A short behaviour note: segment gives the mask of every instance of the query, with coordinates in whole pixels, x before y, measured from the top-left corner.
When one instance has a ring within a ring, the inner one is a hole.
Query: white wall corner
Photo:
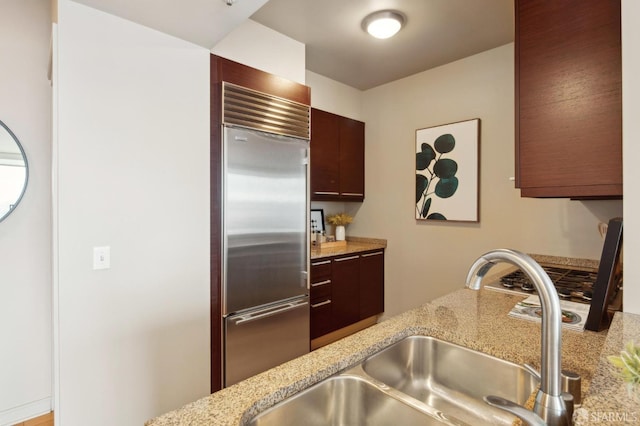
[[[210,51],[214,54],[305,85],[305,45],[252,20],[248,19],[213,47]]]
[[[311,89],[311,105],[315,108],[354,119],[364,121],[363,104],[363,91],[344,84],[319,74],[306,70],[306,78],[307,84]]]

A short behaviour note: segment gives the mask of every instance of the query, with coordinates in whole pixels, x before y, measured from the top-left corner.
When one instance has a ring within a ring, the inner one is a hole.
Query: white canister
[[[335,231],[336,241],[341,241],[345,240],[345,226],[339,225],[338,224],[335,228]]]

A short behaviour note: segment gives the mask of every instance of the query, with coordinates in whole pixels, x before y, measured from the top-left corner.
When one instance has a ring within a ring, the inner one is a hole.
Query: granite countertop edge
[[[351,254],[375,250],[386,249],[387,245],[387,239],[374,238],[351,236],[346,236],[346,246],[344,247],[323,249],[322,250],[312,245],[310,258],[313,260],[342,255]]]
[[[318,382],[357,364],[370,355],[410,335],[428,335],[520,364],[527,362],[539,369],[540,339],[540,324],[506,317],[507,312],[523,297],[485,290],[476,291],[461,289],[381,322],[371,327],[208,396],[204,397],[181,408],[148,421],[147,426],[186,425],[243,425],[256,415],[277,403]],[[583,406],[577,410],[577,414],[587,419],[589,425],[612,425],[610,418],[602,422],[594,421],[594,413],[609,412],[623,412],[640,417],[640,404],[629,400],[624,384],[617,378],[605,359],[608,354],[619,354],[622,341],[637,336],[640,329],[640,315],[616,313],[608,337],[606,332],[577,332],[563,329],[563,367],[581,375],[583,383]]]

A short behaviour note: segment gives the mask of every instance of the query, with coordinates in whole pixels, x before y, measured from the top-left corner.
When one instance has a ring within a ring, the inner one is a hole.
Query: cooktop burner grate
[[[561,299],[569,300],[584,303],[590,303],[593,293],[593,286],[597,277],[597,272],[543,266],[556,288]],[[500,278],[500,282],[503,287],[512,290],[535,294],[535,290],[532,283],[521,270],[517,270]]]

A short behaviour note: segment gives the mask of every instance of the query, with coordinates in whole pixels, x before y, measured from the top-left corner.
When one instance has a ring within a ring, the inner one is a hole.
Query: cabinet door
[[[336,115],[311,108],[311,135],[310,150],[311,166],[310,175],[311,199],[320,201],[334,199],[339,197],[340,187],[340,168],[339,164],[340,158],[340,123]]]
[[[384,312],[384,251],[375,252],[362,254],[360,260],[360,318],[364,319]]]
[[[332,312],[332,301],[329,297],[324,299],[316,300],[311,302],[310,315],[310,338],[314,339],[336,330],[335,329]]]
[[[340,118],[340,193],[343,198],[355,201],[363,201],[364,197],[364,156],[365,152],[364,135],[365,124],[362,122],[342,117]]]
[[[360,256],[356,255],[333,259],[332,267],[332,311],[335,329],[345,327],[360,320],[359,295],[360,265]]]
[[[571,0],[557,1],[535,0],[516,0],[516,57],[516,186],[520,188],[522,196],[588,198],[622,196],[621,69],[621,53],[620,0]]]

